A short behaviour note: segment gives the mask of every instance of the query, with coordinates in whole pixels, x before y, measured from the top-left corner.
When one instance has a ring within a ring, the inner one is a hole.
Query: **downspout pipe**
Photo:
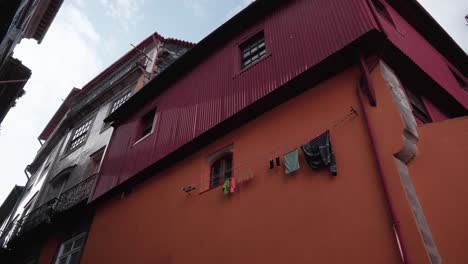
[[[152,80],[154,75],[154,72],[156,67],[159,50],[157,42],[156,36],[154,33],[153,36],[152,36],[155,47],[155,55],[153,61],[153,63],[150,75],[149,80]]]
[[[363,114],[365,121],[367,130],[369,135],[373,153],[375,158],[377,167],[378,173],[382,182],[384,194],[386,200],[389,208],[392,225],[400,252],[402,259],[402,264],[408,264],[410,263],[407,256],[407,249],[405,244],[402,238],[402,232],[400,228],[400,222],[396,216],[395,206],[390,198],[390,193],[388,187],[388,177],[383,167],[376,140],[376,136],[371,122],[370,121],[369,114],[367,108],[365,104],[365,100],[364,95],[359,86],[358,85],[357,91],[361,108],[362,108]]]

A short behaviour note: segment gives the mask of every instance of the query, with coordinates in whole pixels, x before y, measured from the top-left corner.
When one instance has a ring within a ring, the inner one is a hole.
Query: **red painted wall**
[[[423,37],[396,12],[393,8],[386,4],[386,7],[395,25],[393,25],[386,19],[379,15],[377,15],[385,33],[390,41],[412,60],[416,64],[451,95],[466,108],[468,108],[468,95],[462,89],[449,68],[449,64],[443,56]]]
[[[122,199],[116,197],[99,204],[91,227],[81,263],[393,263],[400,263],[400,256],[391,226],[388,211],[356,92],[356,88],[359,78],[358,69],[354,68],[327,81],[280,105],[207,146],[182,161],[136,186],[133,191]],[[300,169],[293,175],[284,175],[284,166],[268,170],[268,160],[283,154],[316,136],[327,128],[331,128],[331,136],[338,167],[338,176],[332,177],[327,169],[311,170],[300,153]],[[220,187],[199,193],[209,176],[208,172],[208,156],[231,144],[233,148],[234,177],[241,177],[252,171],[254,178],[249,184],[240,186],[238,191],[229,197],[223,195]],[[417,232],[410,232],[412,216],[399,218],[405,234],[404,240],[410,241],[413,263],[427,263],[423,252],[418,245],[420,238]],[[386,124],[393,129],[388,136],[385,149],[398,149],[394,142],[401,143],[401,124],[398,114],[394,108],[385,108]],[[388,91],[378,91],[379,103],[394,104]],[[351,106],[358,110],[358,115],[343,122],[338,121],[348,114]],[[196,185],[199,189],[189,196],[180,189],[189,185]],[[400,211],[411,212],[405,203],[398,205]],[[401,188],[395,176],[396,182],[391,188]],[[388,160],[393,162],[392,155],[388,155]]]
[[[436,106],[429,100],[423,97],[422,99],[425,106],[427,110],[430,115],[433,122],[438,122],[443,121],[449,119],[449,117]]]
[[[468,201],[466,195],[468,165],[467,161],[468,153],[468,117],[452,119],[437,123],[427,124],[418,128],[420,138],[417,144],[418,150],[417,156],[409,165],[410,173],[417,193],[440,254],[444,263],[468,263],[468,257],[466,249],[468,242],[468,230],[466,226],[468,219]]]
[[[371,18],[366,1],[362,0],[345,1],[337,0],[322,0],[312,1],[302,0],[289,3],[275,13],[268,16],[263,21],[249,27],[231,41],[221,46],[190,72],[181,78],[150,104],[145,106],[130,120],[116,128],[99,175],[92,199],[96,198],[183,145],[262,97],[270,93],[308,68],[316,64],[376,27],[375,23]],[[256,65],[244,71],[239,70],[238,44],[260,30],[264,30],[266,45],[269,55]],[[138,140],[136,133],[141,116],[157,105],[157,119],[155,132],[136,145],[132,144]]]

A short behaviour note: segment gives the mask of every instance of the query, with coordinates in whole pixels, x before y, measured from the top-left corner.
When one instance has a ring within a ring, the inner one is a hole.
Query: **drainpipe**
[[[376,162],[378,173],[381,179],[383,187],[384,195],[388,205],[393,228],[402,259],[402,264],[409,264],[406,247],[402,238],[401,231],[398,218],[396,216],[395,207],[390,197],[387,180],[388,178],[383,168],[381,159],[378,150],[375,133],[369,118],[369,114],[367,109],[365,103],[364,95],[359,86],[357,90],[360,104],[363,112],[367,130],[369,135],[373,152]]]
[[[30,176],[31,175],[28,175],[29,166],[31,165],[27,165],[25,169],[24,168],[24,172],[29,182]]]
[[[152,35],[154,36],[152,36],[155,47],[155,56],[154,58],[152,67],[149,79],[149,81],[152,80],[154,73],[154,71],[156,67],[157,59],[159,51],[157,43],[157,40],[155,34]]]

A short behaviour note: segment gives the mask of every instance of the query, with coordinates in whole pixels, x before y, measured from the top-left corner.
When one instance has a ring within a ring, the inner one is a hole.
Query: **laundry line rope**
[[[221,173],[216,177],[206,177],[207,181],[203,181],[199,184],[195,185],[197,187],[204,184],[204,183],[219,179],[225,175],[233,172],[241,168],[246,167],[259,159],[267,157],[274,158],[270,155],[282,149],[287,147],[291,147],[291,142],[293,140],[289,140],[288,142],[278,145],[271,149],[265,152],[260,153],[252,156],[253,157],[237,166],[225,171]],[[314,129],[312,136],[308,136],[308,139],[301,138],[300,143],[299,141],[299,137],[295,138],[294,142],[298,142],[292,145],[300,144],[305,141],[313,139],[321,134],[325,131],[330,130],[336,128],[340,126],[350,119],[358,114],[356,110],[351,106],[349,112],[345,115],[335,119],[330,122],[325,126],[322,126],[318,129]]]

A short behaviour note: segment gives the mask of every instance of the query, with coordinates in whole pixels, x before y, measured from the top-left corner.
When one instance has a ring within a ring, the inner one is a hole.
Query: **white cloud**
[[[105,14],[116,20],[127,32],[131,26],[134,26],[143,19],[142,14],[142,6],[145,0],[100,0],[101,4],[105,7],[106,10]]]
[[[16,106],[10,110],[2,124],[2,131],[0,135],[0,160],[3,161],[0,188],[0,203],[4,199],[15,184],[25,184],[26,177],[23,173],[24,169],[33,159],[40,144],[36,139],[49,120],[73,87],[81,87],[96,75],[103,66],[97,50],[101,37],[96,31],[94,27],[77,5],[65,2],[55,20],[51,26],[41,45],[37,45],[35,40],[23,39],[20,45],[16,47],[14,56],[22,61],[26,66],[32,70],[32,76],[25,87],[26,93],[18,102]]]
[[[183,3],[186,8],[190,9],[195,16],[199,18],[206,18],[208,14],[208,0],[184,0]]]
[[[434,0],[418,0],[424,7],[459,45],[464,51],[468,53],[468,26],[466,21],[464,17],[468,14],[468,1],[464,0],[452,0],[448,1]]]

